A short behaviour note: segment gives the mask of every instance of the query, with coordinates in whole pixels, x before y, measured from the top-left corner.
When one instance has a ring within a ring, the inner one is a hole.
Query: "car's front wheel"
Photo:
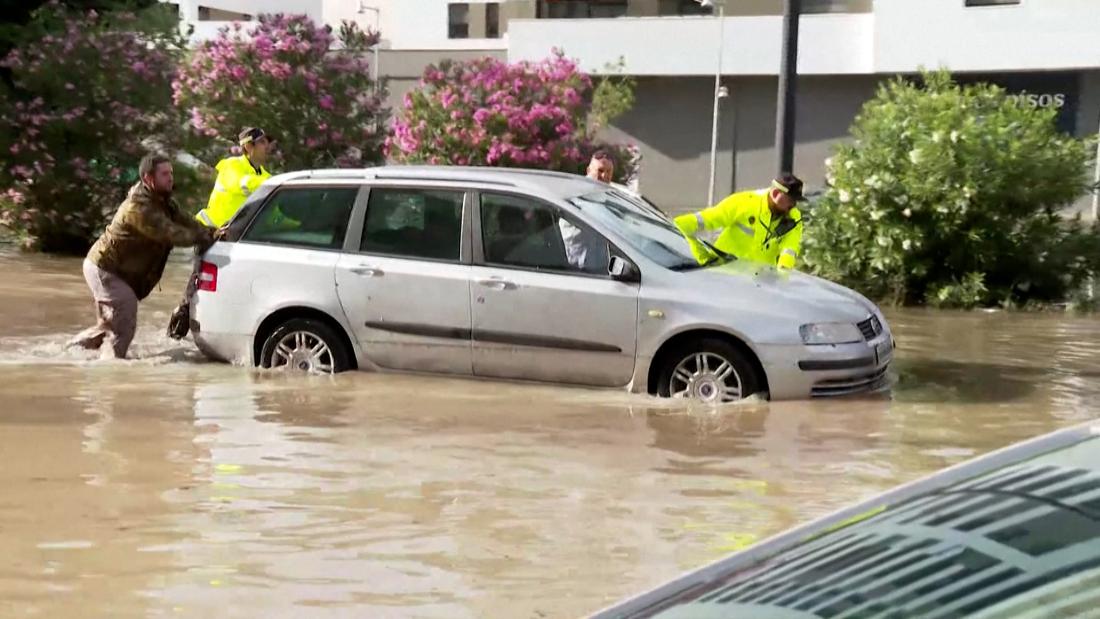
[[[267,337],[261,351],[260,360],[263,368],[326,374],[338,373],[350,369],[350,352],[343,340],[332,328],[322,322],[309,319],[291,319],[278,327]]]
[[[714,404],[736,401],[751,396],[760,390],[761,381],[754,366],[738,348],[721,339],[705,338],[681,345],[666,357],[659,376],[658,393],[663,397],[691,399]]]

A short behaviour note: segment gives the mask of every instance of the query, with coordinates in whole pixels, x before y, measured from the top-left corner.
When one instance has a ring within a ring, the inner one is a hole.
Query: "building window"
[[[703,7],[697,0],[680,0],[677,15],[710,15],[714,13],[713,9],[707,7]]]
[[[1006,5],[1017,5],[1021,4],[1021,0],[964,0],[966,7],[999,6]]]
[[[627,15],[628,0],[539,0],[536,14],[538,18],[562,19],[577,18],[613,18]]]
[[[493,2],[485,4],[486,24],[486,38],[500,38],[500,14],[499,9],[501,5],[497,2]]]
[[[448,5],[448,38],[453,39],[464,39],[469,38],[469,3],[452,3]]]
[[[208,7],[198,6],[198,17],[199,21],[252,21],[252,15]]]

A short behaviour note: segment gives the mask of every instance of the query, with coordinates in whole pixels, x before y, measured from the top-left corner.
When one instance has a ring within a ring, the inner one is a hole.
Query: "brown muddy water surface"
[[[62,349],[67,338],[91,322],[92,310],[78,260],[20,256],[7,251],[0,258],[0,617],[578,617],[798,523],[976,455],[1098,415],[1100,319],[1060,315],[974,314],[898,311],[888,313],[899,340],[898,381],[890,397],[691,409],[625,393],[425,377],[352,373],[330,378],[270,374],[204,361],[190,343],[171,341],[162,332],[185,275],[183,263],[173,263],[162,289],[142,305],[135,361],[105,362]]]

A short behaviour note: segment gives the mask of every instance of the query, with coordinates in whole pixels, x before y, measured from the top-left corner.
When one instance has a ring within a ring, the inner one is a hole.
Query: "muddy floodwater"
[[[898,340],[897,382],[890,397],[694,409],[626,393],[418,376],[350,373],[332,378],[272,374],[205,361],[189,341],[170,341],[163,331],[186,274],[182,262],[173,262],[161,289],[142,305],[133,362],[100,362],[62,346],[94,317],[78,261],[0,253],[0,617],[578,617],[765,537],[874,493],[1022,439],[1100,415],[1100,319],[1059,315],[889,311]]]

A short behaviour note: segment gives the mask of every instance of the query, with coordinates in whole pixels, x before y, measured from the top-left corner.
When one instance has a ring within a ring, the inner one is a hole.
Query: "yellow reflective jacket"
[[[261,166],[258,171],[245,155],[222,159],[216,166],[218,174],[206,208],[196,214],[196,219],[210,227],[219,228],[228,223],[248,198],[271,174]]]
[[[775,221],[768,203],[767,190],[741,192],[730,195],[714,206],[699,212],[681,215],[675,218],[675,224],[691,241],[697,260],[704,261],[709,257],[710,251],[696,242],[694,238],[700,230],[723,230],[714,243],[715,247],[740,259],[764,263],[788,269],[794,268],[800,249],[802,233],[801,212],[793,207],[788,215]]]

